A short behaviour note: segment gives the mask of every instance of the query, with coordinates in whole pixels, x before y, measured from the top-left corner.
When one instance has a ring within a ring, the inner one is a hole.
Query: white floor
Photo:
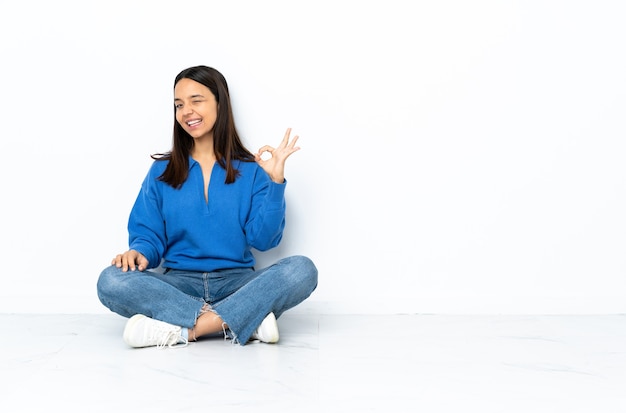
[[[409,315],[313,315],[287,313],[280,319],[281,341],[274,345],[254,343],[241,347],[217,337],[176,349],[129,349],[120,337],[126,320],[113,314],[71,315],[0,315],[0,412],[12,412],[202,412],[473,412],[524,413],[594,412],[626,412],[626,316],[465,316]]]

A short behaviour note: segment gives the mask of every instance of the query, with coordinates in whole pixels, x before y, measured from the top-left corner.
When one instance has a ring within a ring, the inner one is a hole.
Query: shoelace
[[[171,330],[166,330],[160,329],[159,331],[155,331],[155,335],[160,336],[160,340],[154,340],[157,342],[156,346],[158,349],[162,349],[166,347],[173,348],[180,347],[184,347],[188,345],[188,340],[181,336],[175,331]],[[183,342],[179,343],[180,340],[183,340]]]

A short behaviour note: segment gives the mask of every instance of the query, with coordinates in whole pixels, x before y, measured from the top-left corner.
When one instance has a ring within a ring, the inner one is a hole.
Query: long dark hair
[[[254,155],[243,145],[235,125],[227,82],[223,75],[215,69],[207,66],[195,66],[183,70],[175,77],[174,88],[181,79],[188,78],[204,85],[213,93],[218,104],[218,112],[213,131],[213,147],[216,160],[220,166],[226,170],[225,184],[233,183],[239,175],[239,171],[233,166],[233,161],[254,161]],[[188,177],[189,157],[194,145],[194,140],[180,125],[176,120],[175,108],[172,149],[168,152],[150,155],[154,160],[168,160],[169,162],[159,179],[178,189]]]

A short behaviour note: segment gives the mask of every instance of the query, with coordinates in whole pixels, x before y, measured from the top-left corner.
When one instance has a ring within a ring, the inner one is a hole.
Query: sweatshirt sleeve
[[[153,165],[143,182],[139,193],[130,214],[128,223],[129,241],[129,248],[140,252],[149,262],[148,268],[154,268],[160,265],[166,246],[165,225],[163,216],[161,210],[162,196],[157,178],[160,174]]]
[[[287,181],[282,184],[278,184],[272,181],[264,170],[260,168],[257,171],[254,184],[250,216],[246,226],[246,235],[249,245],[260,251],[265,251],[275,247],[280,243],[285,225],[285,220],[286,204],[284,195]]]

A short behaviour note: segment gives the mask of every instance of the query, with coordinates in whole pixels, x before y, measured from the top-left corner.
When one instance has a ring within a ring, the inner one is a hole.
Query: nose
[[[194,112],[190,105],[184,105],[181,111],[183,116],[186,116]]]

